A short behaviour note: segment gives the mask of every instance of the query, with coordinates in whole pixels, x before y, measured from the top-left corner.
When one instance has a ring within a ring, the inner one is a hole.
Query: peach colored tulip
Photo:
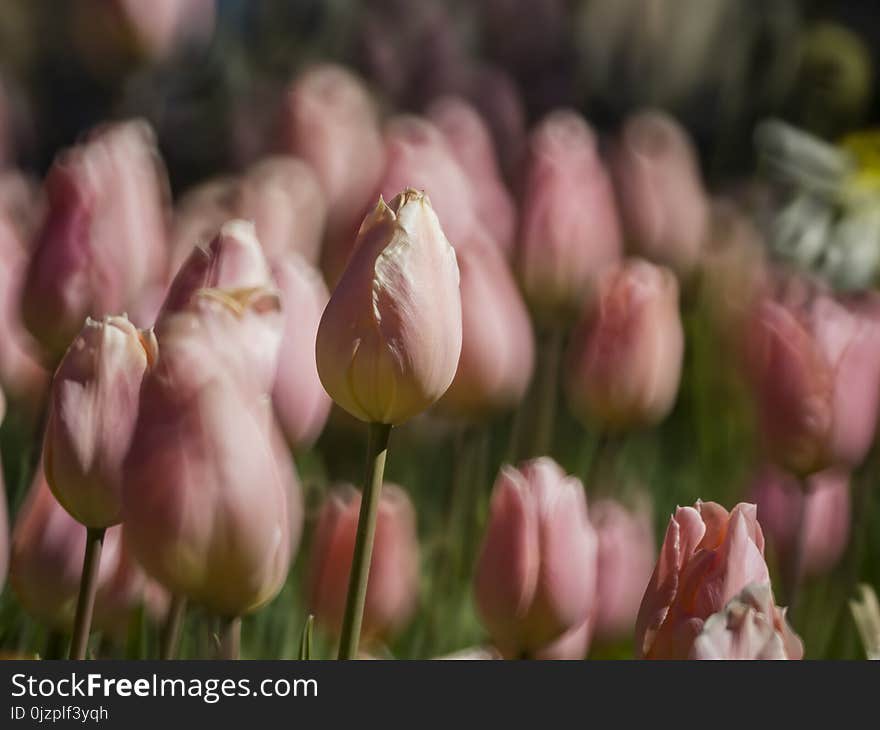
[[[76,335],[87,315],[96,318],[125,311],[136,301],[146,287],[165,278],[167,223],[167,181],[152,131],[143,121],[129,121],[96,129],[85,142],[64,152],[57,158],[47,177],[48,213],[37,239],[27,273],[22,296],[22,311],[25,324],[43,347],[50,362],[56,362]]]
[[[769,583],[769,575],[764,556],[764,538],[756,516],[757,510],[754,504],[739,503],[730,513],[718,503],[698,501],[693,507],[678,507],[669,523],[657,563],[641,603],[636,624],[636,652],[642,658],[673,659],[687,658],[690,649],[709,616],[722,610],[730,600],[751,583]]]
[[[221,177],[211,179],[186,191],[176,203],[170,239],[170,254],[169,271],[172,275],[177,273],[195,247],[207,248],[225,222],[236,217],[239,207],[240,187],[239,180],[234,177]]]
[[[880,322],[877,318],[878,298],[873,295],[857,300],[838,300],[808,282],[793,279],[786,282],[776,297],[765,296],[756,303],[750,315],[746,353],[765,449],[771,460],[796,474],[807,475],[833,465],[856,466],[863,460],[874,438],[880,393]]]
[[[519,230],[515,259],[517,271],[527,302],[540,322],[550,324],[576,316],[584,296],[600,271],[620,258],[622,246],[619,224],[609,177],[599,156],[595,134],[581,117],[573,111],[562,110],[551,113],[540,122],[530,135],[521,203]]]
[[[384,150],[377,108],[362,80],[345,68],[329,64],[319,64],[305,71],[296,78],[287,91],[282,114],[281,150],[300,157],[312,166],[324,190],[330,212],[322,261],[322,267],[329,282],[335,284],[345,267],[359,223],[374,199],[384,163]]]
[[[320,319],[330,295],[319,272],[302,259],[294,254],[279,262],[274,269],[275,278],[281,293],[285,323],[273,395],[273,402],[280,425],[289,444],[298,449],[311,445],[321,433],[329,413],[331,401],[321,384],[316,365],[315,346]]]
[[[308,165],[294,157],[278,155],[264,159],[250,168],[242,179],[239,206],[239,216],[254,221],[258,238],[268,259],[273,261],[295,251],[313,265],[317,266],[327,213],[327,205],[317,177]]]
[[[595,289],[586,302],[581,321],[571,336],[566,366],[566,387],[571,409],[579,418],[604,430],[617,431],[654,425],[666,417],[674,405],[680,381],[684,347],[684,334],[678,307],[678,284],[673,272],[638,259],[630,259],[602,273]]]
[[[490,131],[478,111],[462,98],[451,96],[436,99],[428,109],[428,116],[444,136],[453,155],[469,179],[474,195],[474,204],[477,216],[484,224],[491,237],[508,258],[512,252],[516,227],[516,210],[513,198],[503,182]]]
[[[806,575],[820,575],[832,569],[840,559],[849,541],[850,529],[850,487],[848,474],[839,470],[831,469],[812,475],[802,487],[798,479],[769,466],[758,477],[751,490],[751,500],[757,504],[759,519],[770,546],[786,565],[794,548],[803,502],[806,498],[802,569]],[[804,485],[808,492],[804,495]]]
[[[598,581],[595,623],[595,634],[602,639],[612,639],[631,634],[634,628],[641,600],[650,579],[656,559],[656,551],[651,513],[643,503],[634,510],[628,509],[616,500],[607,498],[594,501],[590,507],[590,516],[599,538],[598,559]]]
[[[80,523],[92,528],[106,528],[121,521],[122,463],[130,444],[137,415],[141,382],[145,373],[158,358],[158,347],[152,331],[139,331],[123,316],[107,316],[100,322],[89,319],[64,356],[53,379],[44,446],[43,463],[48,483],[58,501]]]
[[[33,617],[57,630],[68,631],[72,627],[79,590],[87,533],[53,497],[41,469],[35,478],[25,502],[17,516],[13,530],[10,569],[10,584],[23,608]],[[124,637],[128,621],[135,609],[145,600],[149,615],[158,620],[163,609],[163,600],[123,546],[122,527],[117,525],[106,530],[98,576],[98,585],[93,623],[96,629],[109,631],[115,635]]]
[[[660,112],[646,111],[633,116],[625,125],[613,158],[612,168],[628,247],[640,256],[672,268],[680,275],[689,274],[698,261],[708,231],[709,219],[708,199],[702,182],[696,153],[686,131],[672,118]]]
[[[596,597],[598,537],[589,521],[582,485],[577,478],[566,475],[554,461],[545,457],[528,462],[517,468],[503,466],[494,487],[487,530],[475,572],[475,594],[478,612],[493,641],[507,657],[533,655],[583,624],[593,613]]]
[[[769,583],[749,585],[730,601],[723,610],[712,615],[706,620],[700,633],[695,639],[689,658],[700,660],[799,660],[803,658],[803,646],[801,640],[790,627],[785,617],[785,610],[775,606]]]
[[[206,290],[194,296],[186,309],[169,316],[162,330],[162,357],[144,381],[137,425],[124,468],[123,512],[128,543],[148,573],[175,595],[184,595],[216,614],[231,617],[248,613],[270,600],[282,587],[291,557],[291,528],[286,477],[292,471],[278,460],[278,440],[267,394],[272,385],[281,329],[278,298],[273,292],[254,290]]]
[[[354,256],[330,299],[319,325],[316,348],[318,372],[322,383],[334,401],[351,414],[364,421],[398,424],[428,408],[444,394],[455,376],[462,344],[462,319],[458,269],[455,253],[444,233],[426,195],[407,188],[386,205],[382,199],[362,224]]]
[[[415,510],[407,494],[397,485],[384,483],[381,494],[362,625],[362,635],[371,639],[388,637],[402,629],[412,616],[417,604],[419,555]],[[313,540],[308,581],[309,609],[324,628],[334,634],[340,631],[346,598],[362,495],[352,487],[347,485],[335,489],[326,499],[321,509]]]
[[[521,401],[531,380],[535,356],[534,338],[528,313],[507,262],[494,243],[482,236],[458,251],[457,258],[461,275],[462,347],[455,378],[437,406],[442,412],[456,416],[479,418],[497,411],[511,408]]]

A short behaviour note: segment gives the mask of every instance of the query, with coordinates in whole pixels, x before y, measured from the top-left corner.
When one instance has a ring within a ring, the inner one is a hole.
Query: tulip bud
[[[709,616],[722,610],[730,600],[751,583],[768,583],[770,579],[764,556],[764,538],[757,520],[755,504],[739,503],[730,513],[717,503],[699,501],[692,507],[677,508],[671,520],[661,547],[659,558],[642,600],[636,624],[636,651],[641,658],[683,659],[688,657],[691,648]]]
[[[492,242],[481,237],[459,251],[457,258],[461,275],[462,347],[455,378],[437,406],[442,412],[465,417],[479,417],[515,406],[523,397],[531,379],[534,362],[534,339],[528,313],[506,261]]]
[[[240,188],[239,179],[232,177],[222,177],[209,180],[186,191],[180,198],[175,207],[171,238],[169,271],[175,275],[196,247],[207,248],[225,222],[234,218],[239,207]]]
[[[85,143],[66,151],[55,162],[47,177],[48,212],[27,271],[22,301],[24,323],[45,350],[51,362],[61,356],[88,315],[97,318],[127,310],[138,299],[144,289],[164,277],[166,261],[166,216],[167,182],[152,132],[145,122],[135,121],[108,126],[95,131]]]
[[[775,606],[769,583],[749,585],[728,603],[723,610],[710,616],[705,622],[700,633],[695,639],[689,658],[700,660],[798,660],[803,659],[803,646],[801,640],[790,627],[785,617],[785,610]]]
[[[474,205],[478,219],[484,223],[488,232],[507,257],[512,254],[516,225],[516,210],[514,202],[502,179],[490,131],[480,114],[466,101],[457,97],[442,97],[432,103],[428,111],[428,116],[444,136],[453,156],[468,177],[474,193]]]
[[[791,554],[797,543],[798,522],[803,509],[804,521],[801,566],[805,575],[820,575],[832,569],[840,559],[849,541],[850,527],[850,488],[848,474],[834,469],[813,474],[806,482],[806,493],[797,478],[772,468],[767,468],[759,476],[751,491],[751,498],[757,505],[759,519],[770,545],[784,564],[789,564]]]
[[[629,634],[633,631],[642,597],[650,579],[656,559],[656,550],[651,515],[643,504],[636,511],[630,511],[619,502],[611,499],[601,499],[592,504],[590,510],[591,520],[598,535],[598,580],[595,625],[596,636],[606,639],[614,639]]]
[[[525,174],[517,248],[515,256],[517,270],[526,299],[535,316],[543,323],[553,323],[576,315],[584,295],[601,269],[620,259],[622,243],[611,184],[598,153],[595,135],[579,115],[570,111],[557,111],[544,118],[531,134]]]
[[[631,259],[602,273],[595,290],[587,300],[581,322],[572,334],[567,359],[567,393],[572,411],[580,418],[605,430],[624,430],[654,425],[666,417],[674,405],[681,376],[684,345],[684,334],[678,308],[678,286],[674,275],[668,270],[637,259]]]
[[[798,475],[808,475],[832,465],[856,466],[863,460],[873,440],[880,397],[880,343],[876,300],[842,302],[797,280],[792,280],[778,298],[765,297],[756,304],[750,316],[746,351],[747,363],[756,399],[760,426],[767,454],[775,463]]]
[[[298,256],[293,255],[279,262],[275,269],[275,278],[281,293],[285,322],[273,395],[273,402],[280,425],[289,444],[298,449],[311,445],[320,434],[328,417],[331,401],[321,384],[316,365],[315,346],[320,319],[330,295],[319,272]]]
[[[153,332],[138,331],[125,317],[107,316],[102,323],[89,319],[66,353],[53,379],[44,446],[43,463],[47,480],[55,497],[76,520],[88,527],[104,528],[119,522],[121,518],[122,462],[129,447],[137,415],[140,386],[145,372],[156,360],[159,351]]]
[[[506,656],[532,655],[583,624],[593,612],[596,596],[597,536],[589,521],[582,485],[578,479],[566,475],[555,462],[546,457],[525,463],[519,468],[503,467],[493,489],[488,527],[476,568],[475,593],[479,613],[494,642]]]
[[[381,493],[361,631],[364,637],[381,638],[390,636],[403,628],[412,616],[416,605],[418,590],[419,547],[417,538],[415,509],[406,493],[396,485],[385,482]],[[321,625],[334,634],[339,633],[344,612],[362,495],[351,487],[343,487],[330,494],[322,506],[315,532],[310,564],[308,588],[309,608]]]
[[[428,408],[443,395],[454,378],[462,344],[462,322],[458,267],[454,253],[426,196],[409,188],[386,205],[383,199],[364,221],[359,232],[355,254],[328,302],[318,329],[316,349],[320,380],[334,401],[351,414],[364,421],[398,424]]]
[[[273,261],[295,251],[312,264],[317,265],[327,212],[327,205],[316,175],[309,166],[294,157],[278,156],[265,159],[250,168],[241,183],[239,210],[241,217],[254,221],[258,238],[268,259]]]
[[[635,115],[625,125],[612,163],[619,204],[628,246],[637,254],[657,263],[667,265],[681,275],[687,275],[697,262],[707,233],[709,218],[708,201],[700,176],[697,155],[685,130],[672,118],[659,112],[649,111]]]
[[[315,66],[301,74],[290,87],[285,98],[282,122],[281,149],[306,161],[314,169],[326,196],[328,207],[334,213],[328,217],[322,266],[329,282],[335,283],[344,269],[358,224],[374,197],[384,162],[384,150],[377,109],[362,80],[343,67],[324,64]]]

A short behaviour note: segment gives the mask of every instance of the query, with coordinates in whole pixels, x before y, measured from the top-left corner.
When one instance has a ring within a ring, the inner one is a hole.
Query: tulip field
[[[856,1],[822,13],[810,3],[782,0],[774,10],[733,2],[602,0],[244,2],[201,0],[142,3],[75,0],[67,4],[11,2],[0,8],[0,656],[10,659],[250,659],[721,660],[880,659],[880,193],[872,48],[880,23],[859,23]]]

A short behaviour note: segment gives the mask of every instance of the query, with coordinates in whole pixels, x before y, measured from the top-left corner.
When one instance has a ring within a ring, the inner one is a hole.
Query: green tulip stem
[[[241,617],[236,616],[231,618],[222,617],[220,621],[219,634],[218,659],[225,660],[239,660],[240,652],[241,622]]]
[[[87,538],[80,585],[69,655],[69,659],[85,659],[86,655],[97,588],[101,554],[105,532],[105,528],[87,528]]]
[[[345,611],[343,619],[338,659],[353,659],[357,657],[378,510],[391,425],[380,423],[371,423],[369,427],[366,471],[350,575]]]
[[[162,629],[160,641],[160,658],[164,660],[176,659],[181,633],[186,610],[187,599],[180,595],[174,594],[172,598]]]
[[[801,487],[801,498],[795,524],[795,531],[794,542],[789,555],[786,578],[787,582],[785,593],[788,609],[789,620],[793,622],[803,576],[803,567],[805,547],[809,489],[807,480],[802,478]]]

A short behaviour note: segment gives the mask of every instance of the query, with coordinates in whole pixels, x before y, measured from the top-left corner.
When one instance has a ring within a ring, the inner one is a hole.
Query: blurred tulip
[[[123,512],[128,543],[148,573],[174,594],[184,596],[223,617],[235,617],[257,609],[276,595],[284,582],[291,556],[290,524],[285,464],[279,465],[270,405],[265,396],[272,384],[281,330],[277,296],[260,288],[240,291],[206,290],[193,297],[187,309],[169,316],[162,329],[162,357],[144,381],[136,429],[124,468]]]
[[[158,347],[152,331],[139,331],[123,316],[106,316],[102,322],[89,319],[66,353],[53,379],[44,446],[43,463],[47,480],[54,495],[66,510],[80,523],[91,528],[106,528],[121,521],[122,463],[130,444],[137,416],[141,379],[158,358]]]
[[[70,149],[57,158],[46,179],[48,214],[37,239],[24,285],[22,311],[25,324],[44,349],[50,362],[57,362],[88,315],[95,318],[126,311],[149,285],[164,279],[166,262],[166,214],[167,182],[152,131],[144,121],[129,121],[97,129],[84,143]]]
[[[832,465],[856,466],[863,460],[873,440],[880,397],[880,341],[877,316],[879,300],[873,296],[857,300],[839,301],[804,281],[793,279],[786,282],[777,297],[765,296],[755,304],[749,322],[746,356],[757,404],[760,425],[766,451],[771,460],[798,475],[808,475]]]
[[[785,617],[785,610],[774,605],[770,583],[748,585],[721,610],[707,619],[695,640],[689,658],[700,660],[799,660],[803,658],[803,646],[801,640],[790,627]]]
[[[630,634],[634,628],[641,600],[657,559],[651,513],[644,504],[632,512],[614,499],[599,499],[590,505],[591,520],[598,535],[598,575],[595,629],[596,636],[605,639],[613,639]]]
[[[510,409],[522,400],[531,379],[535,356],[534,339],[528,314],[508,265],[494,243],[482,237],[459,250],[457,257],[461,276],[462,348],[455,377],[438,404],[439,410],[447,414],[475,418],[480,418],[499,410]]]
[[[454,157],[468,177],[473,190],[476,214],[508,259],[513,249],[516,224],[516,210],[514,202],[502,179],[490,131],[479,113],[465,99],[452,96],[436,99],[428,109],[428,116],[444,136]]]
[[[444,233],[426,195],[407,188],[387,205],[382,200],[362,224],[354,256],[325,308],[318,330],[316,349],[320,380],[334,401],[351,414],[367,422],[398,424],[428,408],[444,394],[455,376],[462,344],[462,319],[458,269],[455,253]]]
[[[494,642],[507,657],[516,657],[533,655],[583,624],[593,613],[596,596],[598,539],[589,521],[582,485],[578,479],[568,476],[548,457],[524,463],[520,468],[504,466],[494,486],[487,530],[475,572],[475,595],[479,614]]]
[[[567,320],[576,315],[586,292],[601,269],[619,260],[622,245],[617,214],[609,178],[599,156],[594,133],[577,113],[564,110],[554,112],[543,119],[530,135],[521,207],[519,234],[515,259],[519,277],[527,301],[539,322],[549,324]]]
[[[684,347],[684,334],[678,308],[678,284],[671,271],[638,259],[631,259],[603,272],[591,297],[587,300],[581,322],[572,334],[567,359],[567,392],[571,409],[579,418],[606,431],[618,431],[654,425],[666,417],[674,405],[680,381]]]
[[[697,155],[686,132],[674,119],[659,112],[648,111],[632,116],[624,126],[612,165],[620,209],[628,245],[635,253],[658,263],[668,265],[681,275],[689,274],[697,262],[708,230],[709,216],[708,201],[700,175]]]
[[[275,267],[274,274],[281,294],[285,323],[273,396],[275,412],[288,443],[296,449],[306,448],[312,444],[320,434],[328,417],[331,402],[320,381],[316,363],[315,346],[320,319],[330,295],[319,272],[295,254],[282,259]]]
[[[236,212],[239,208],[239,200],[240,188],[238,179],[230,176],[211,179],[188,190],[176,204],[171,236],[169,272],[173,275],[177,272],[196,247],[207,247],[225,222],[236,217]]]
[[[798,479],[771,467],[763,470],[752,487],[750,499],[757,504],[759,520],[770,545],[786,565],[797,542],[798,521],[803,507],[805,519],[801,568],[806,575],[820,575],[832,569],[840,559],[849,541],[850,525],[850,488],[848,475],[842,471],[830,470],[817,473],[810,477],[805,484],[806,496]]]
[[[764,557],[764,538],[756,517],[756,505],[740,503],[729,513],[718,503],[698,501],[693,507],[678,507],[669,524],[657,563],[641,603],[636,626],[636,649],[639,657],[662,659],[686,659],[694,642],[710,615],[723,610],[730,600],[751,583],[769,583],[769,573]]]
[[[322,266],[329,284],[335,284],[345,267],[358,226],[374,197],[384,162],[384,150],[377,108],[361,79],[343,67],[322,63],[313,67],[298,76],[287,92],[282,115],[281,150],[300,157],[312,166],[323,188],[329,209],[334,213],[328,217]]]
[[[42,471],[39,469],[24,504],[18,513],[13,530],[10,569],[10,584],[23,608],[32,616],[55,630],[69,631],[72,625],[80,586],[80,579],[86,543],[86,532],[53,497]],[[151,584],[124,547],[122,537],[122,526],[115,526],[106,530],[98,576],[98,584],[93,624],[97,630],[110,631],[115,637],[124,637],[129,619],[142,602],[153,619],[159,619],[165,604],[161,591]]]
[[[374,639],[389,637],[403,628],[412,616],[416,607],[418,590],[419,547],[417,538],[415,509],[406,493],[397,485],[384,483],[381,494],[361,632],[363,636]],[[308,590],[309,609],[324,628],[335,635],[340,631],[346,599],[361,501],[361,494],[350,486],[334,489],[322,506],[315,531],[310,559]]]
[[[239,216],[254,221],[258,238],[269,260],[273,261],[295,251],[313,265],[317,265],[327,212],[326,202],[317,178],[310,167],[294,157],[274,156],[263,160],[251,167],[242,179],[239,208]]]

